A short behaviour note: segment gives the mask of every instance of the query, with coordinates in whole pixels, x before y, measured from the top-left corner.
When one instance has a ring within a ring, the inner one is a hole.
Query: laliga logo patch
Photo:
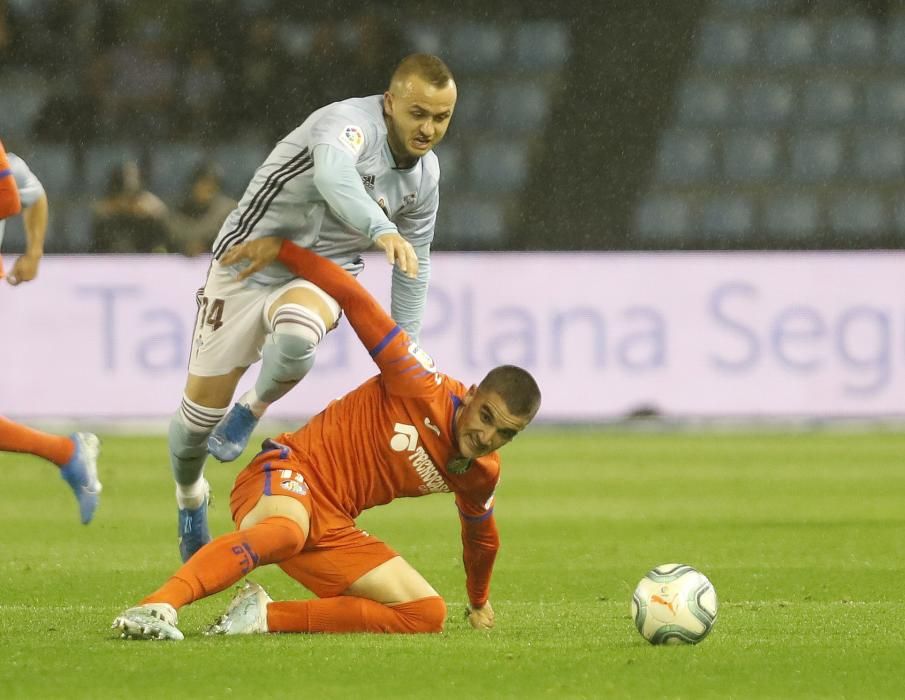
[[[349,125],[344,128],[339,140],[345,146],[354,154],[357,154],[362,148],[364,144],[364,136],[362,130],[358,127],[354,125]]]
[[[432,357],[422,349],[416,343],[412,342],[408,347],[408,351],[424,368],[427,371],[434,374],[438,371]]]

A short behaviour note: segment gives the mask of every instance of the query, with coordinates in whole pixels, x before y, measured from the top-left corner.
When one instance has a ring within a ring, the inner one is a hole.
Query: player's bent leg
[[[212,432],[207,442],[207,451],[221,462],[233,461],[244,451],[260,418],[270,404],[283,396],[304,377],[313,366],[317,346],[326,331],[320,323],[320,319],[302,312],[302,307],[287,305],[278,312],[278,319],[291,319],[282,321],[265,341],[262,353],[262,366],[254,388],[238,399],[229,411]]]
[[[214,431],[208,442],[208,451],[217,459],[224,462],[234,460],[244,451],[258,422],[269,406],[287,393],[304,378],[314,365],[316,348],[338,315],[321,295],[308,287],[293,287],[268,298],[266,306],[266,321],[269,333],[262,348],[262,366],[254,387],[240,397]]]
[[[433,596],[394,605],[385,605],[366,598],[339,596],[337,597],[302,601],[274,602],[267,604],[267,631],[286,633],[352,633],[356,632],[409,634],[418,633],[437,633],[442,632],[446,617],[446,604],[440,596]]]
[[[434,588],[409,564],[401,557],[395,556],[362,575],[340,595],[306,601],[274,602],[267,605],[267,618],[268,632],[307,632],[435,633],[442,631],[446,616],[446,605]]]
[[[391,605],[439,595],[437,591],[428,583],[424,577],[401,556],[396,556],[364,574],[343,591],[342,595],[367,598],[380,603]]]
[[[203,476],[203,467],[207,455],[206,442],[210,433],[225,413],[237,383],[246,368],[238,368],[227,374],[213,377],[189,376],[180,408],[171,420],[169,430],[169,446],[171,463],[177,490],[178,518],[178,528],[181,558],[185,561],[211,539],[207,522],[207,508],[209,501],[209,487]]]
[[[188,604],[219,592],[233,585],[257,567],[279,562],[294,556],[303,548],[307,533],[301,524],[287,517],[268,517],[248,528],[218,537],[200,549],[189,561],[184,564],[156,591],[118,617],[115,623],[132,611],[162,605],[175,611]],[[143,617],[137,623],[147,622]],[[175,617],[170,622],[175,627]]]

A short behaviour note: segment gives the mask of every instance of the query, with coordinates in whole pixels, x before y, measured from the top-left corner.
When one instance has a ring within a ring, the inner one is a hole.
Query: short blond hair
[[[402,81],[413,75],[423,79],[432,85],[439,88],[445,87],[450,81],[455,82],[449,67],[438,57],[430,54],[417,53],[406,56],[398,65],[394,71],[390,81],[391,85],[398,81]]]

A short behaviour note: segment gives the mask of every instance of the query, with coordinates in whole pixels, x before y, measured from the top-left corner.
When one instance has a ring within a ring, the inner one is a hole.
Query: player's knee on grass
[[[446,604],[441,596],[432,596],[417,600],[390,606],[402,620],[408,632],[415,633],[439,633],[443,630],[447,614]]]

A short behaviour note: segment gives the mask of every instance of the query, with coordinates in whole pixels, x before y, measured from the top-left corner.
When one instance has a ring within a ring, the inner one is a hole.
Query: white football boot
[[[171,605],[164,603],[150,603],[127,609],[114,619],[111,628],[121,630],[122,639],[183,640],[185,635],[177,628],[178,619],[176,610]]]
[[[247,580],[245,586],[239,590],[224,614],[219,617],[216,622],[205,631],[205,635],[234,635],[264,633],[268,632],[267,623],[267,605],[273,600],[260,585]]]

